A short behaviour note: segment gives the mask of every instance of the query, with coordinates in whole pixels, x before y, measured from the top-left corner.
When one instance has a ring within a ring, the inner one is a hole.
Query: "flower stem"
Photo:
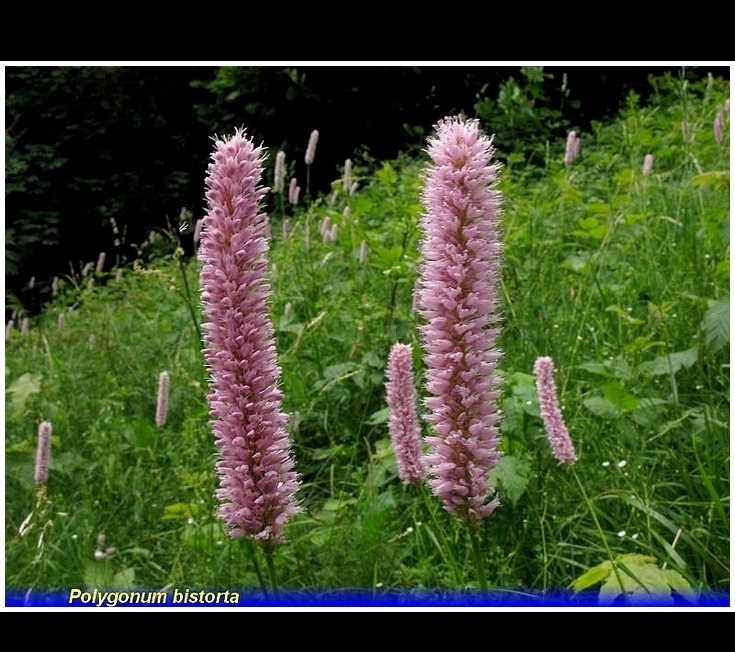
[[[468,527],[469,534],[473,552],[473,556],[477,575],[478,582],[482,591],[487,593],[488,587],[480,545],[480,539],[478,531],[470,527]]]
[[[611,564],[612,568],[621,590],[624,597],[627,594],[619,571],[611,550],[608,544],[592,503],[574,467],[570,467],[577,483],[582,493],[586,503],[589,509]]]

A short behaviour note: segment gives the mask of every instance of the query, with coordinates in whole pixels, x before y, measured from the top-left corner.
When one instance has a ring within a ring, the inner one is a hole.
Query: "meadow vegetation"
[[[526,147],[532,157],[507,155],[498,187],[504,195],[502,309],[502,461],[493,473],[502,504],[481,526],[482,555],[489,585],[508,596],[591,596],[612,602],[622,590],[611,566],[617,563],[630,594],[685,604],[710,591],[726,593],[730,587],[729,180],[729,84],[717,78],[691,84],[670,75],[652,80],[656,92],[644,106],[633,93],[616,120],[581,133],[580,157],[564,165],[565,136]],[[211,587],[258,591],[263,581],[258,552],[250,541],[230,540],[216,512],[215,452],[207,407],[208,378],[201,351],[198,261],[184,256],[199,216],[185,213],[143,245],[135,267],[62,277],[57,295],[23,333],[16,323],[5,339],[5,489],[6,590],[32,593],[76,587]],[[413,344],[416,370],[423,370],[413,297],[418,270],[423,154],[384,162],[355,157],[351,172],[357,188],[345,188],[342,162],[321,161],[317,150],[313,166],[334,166],[333,192],[312,197],[306,185],[296,206],[273,191],[266,201],[271,229],[269,278],[283,393],[304,511],[292,519],[273,559],[281,590],[323,593],[357,588],[374,597],[390,591],[464,591],[478,587],[471,549],[461,526],[427,490],[401,484],[387,431],[386,360],[394,342]],[[553,356],[563,413],[579,459],[572,472],[553,458],[540,416],[532,368],[538,356]],[[45,420],[53,424],[50,473],[42,490],[33,481],[38,425]],[[170,391],[166,423],[158,428],[154,419],[160,372],[169,373]],[[100,533],[113,552],[98,555]],[[645,155],[653,155],[652,171],[643,173]],[[719,112],[723,129],[718,135],[713,125]]]

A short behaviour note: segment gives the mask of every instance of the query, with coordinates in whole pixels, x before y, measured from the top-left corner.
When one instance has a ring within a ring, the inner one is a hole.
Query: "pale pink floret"
[[[427,172],[422,198],[425,212],[421,220],[423,234],[421,246],[422,266],[416,293],[418,312],[427,322],[421,329],[425,356],[428,421],[434,425],[434,436],[426,438],[431,450],[426,458],[432,491],[444,502],[445,509],[467,524],[475,524],[500,505],[487,476],[499,461],[499,377],[496,369],[502,353],[496,346],[499,329],[499,289],[502,257],[500,238],[501,195],[493,187],[497,178],[498,165],[491,162],[494,150],[491,139],[480,132],[478,121],[449,117],[436,124],[437,136],[428,140],[428,151],[433,161]]]
[[[411,345],[396,343],[391,349],[388,360],[386,390],[389,409],[389,432],[400,476],[405,484],[421,484],[427,475],[422,456],[422,445],[420,429],[416,408],[417,394],[415,389]]]
[[[536,375],[536,384],[542,419],[544,423],[550,445],[555,458],[561,463],[572,465],[577,462],[577,456],[558,403],[557,390],[553,376],[554,368],[552,357],[540,357],[535,362],[534,371]]]
[[[239,130],[231,138],[217,141],[206,179],[208,212],[205,217],[198,257],[202,265],[200,279],[205,317],[204,356],[211,374],[209,403],[219,460],[216,465],[221,484],[215,496],[221,501],[220,515],[227,524],[232,537],[250,536],[268,551],[285,539],[284,527],[289,519],[301,510],[294,498],[299,486],[290,450],[291,444],[286,428],[288,417],[281,409],[283,395],[277,388],[281,372],[276,359],[274,331],[268,312],[269,286],[266,281],[268,242],[265,236],[267,216],[260,211],[260,204],[268,190],[260,185],[263,172],[262,152]]]

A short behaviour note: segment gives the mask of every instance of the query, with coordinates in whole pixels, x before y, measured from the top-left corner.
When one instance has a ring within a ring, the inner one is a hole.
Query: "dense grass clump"
[[[604,603],[637,598],[696,601],[698,593],[729,590],[729,406],[729,112],[721,114],[721,134],[712,127],[730,94],[726,83],[713,79],[692,86],[667,76],[654,81],[655,95],[644,107],[633,94],[616,120],[581,135],[580,157],[564,165],[565,139],[547,144],[543,166],[507,165],[501,172],[505,258],[502,286],[502,460],[492,473],[503,505],[481,524],[482,557],[489,585],[510,595],[593,595]],[[149,243],[158,253],[130,270],[65,279],[58,296],[24,334],[13,327],[6,342],[6,589],[27,592],[85,587],[217,587],[245,590],[263,585],[257,553],[247,542],[230,540],[216,515],[214,449],[207,407],[207,374],[201,354],[198,262],[182,258],[175,240],[192,236],[182,227],[170,249]],[[337,177],[331,193],[292,206],[279,194],[269,198],[271,310],[293,450],[301,480],[299,499],[304,509],[286,528],[288,542],[273,555],[281,590],[322,592],[358,588],[378,597],[383,591],[452,591],[478,588],[472,552],[460,526],[425,489],[401,483],[390,444],[384,382],[388,354],[395,341],[413,345],[415,369],[423,372],[413,295],[419,264],[419,200],[426,160],[403,158],[389,162],[363,161],[352,166],[353,189]],[[552,356],[564,418],[579,458],[573,469],[560,466],[551,453],[540,416],[533,369],[538,356]],[[36,488],[33,470],[38,424],[53,423],[50,472],[46,486]],[[154,423],[160,372],[170,374],[168,413],[163,428]],[[654,158],[650,174],[642,169],[647,154]]]

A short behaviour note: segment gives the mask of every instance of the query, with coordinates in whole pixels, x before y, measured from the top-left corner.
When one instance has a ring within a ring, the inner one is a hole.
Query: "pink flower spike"
[[[301,511],[295,498],[299,485],[290,450],[291,444],[286,428],[288,417],[281,409],[283,396],[278,387],[281,371],[276,358],[274,327],[269,316],[270,289],[266,279],[269,245],[266,237],[267,215],[261,211],[261,203],[269,189],[260,186],[263,173],[262,148],[254,146],[240,129],[231,138],[216,140],[206,180],[208,209],[199,249],[201,297],[206,317],[203,354],[210,372],[209,397],[211,423],[219,456],[216,467],[221,482],[215,496],[221,501],[219,512],[233,538],[248,536],[268,551],[285,540],[284,527],[291,517]]]
[[[534,372],[536,376],[536,384],[542,419],[544,423],[548,439],[555,457],[560,463],[565,463],[571,466],[577,462],[577,457],[568,431],[566,426],[558,403],[557,390],[553,376],[554,368],[552,357],[540,357],[535,361]]]
[[[157,399],[157,404],[155,418],[155,423],[158,428],[162,428],[166,424],[168,407],[169,385],[169,375],[166,371],[162,371],[159,375],[159,379]]]
[[[44,421],[39,425],[34,474],[35,484],[40,485],[47,483],[49,469],[51,442],[52,426],[50,422]]]
[[[351,159],[346,159],[344,164],[343,185],[345,192],[349,193],[352,185],[352,179],[351,175],[352,169],[352,163]]]
[[[577,146],[576,144],[577,136],[575,131],[570,131],[568,135],[565,152],[564,161],[565,166],[569,166],[577,156]]]
[[[500,396],[497,366],[502,354],[496,346],[499,329],[499,290],[502,255],[500,236],[501,194],[493,188],[497,180],[498,164],[491,161],[494,151],[491,138],[481,133],[478,121],[449,117],[436,124],[437,136],[428,140],[428,152],[434,163],[427,170],[422,199],[425,212],[421,219],[422,237],[421,247],[422,265],[417,291],[419,313],[427,322],[421,329],[426,371],[426,389],[431,396],[424,401],[430,412],[425,419],[434,425],[434,436],[426,438],[431,450],[427,458],[431,489],[444,503],[444,508],[467,525],[476,525],[500,504],[490,483],[489,473],[500,460],[498,424],[501,418],[497,402]]]
[[[288,200],[293,206],[298,202],[297,191],[297,178],[292,178],[289,183]]]
[[[716,116],[714,123],[714,132],[715,138],[718,143],[722,141],[723,137],[724,118],[722,111],[719,111]]]
[[[653,155],[649,153],[644,158],[644,160],[642,172],[643,176],[648,176],[651,174],[653,167],[654,159]]]
[[[319,130],[313,130],[310,135],[310,136],[305,156],[305,164],[310,165],[314,162],[316,149],[319,138]]]
[[[100,252],[98,256],[98,258],[95,269],[95,272],[98,273],[102,272],[104,268],[106,257],[106,253],[104,252]]]
[[[419,422],[416,410],[417,394],[415,389],[411,345],[396,343],[391,348],[388,359],[386,388],[389,411],[389,432],[400,476],[405,484],[422,484],[426,476],[426,471],[422,457],[422,445]]]
[[[274,190],[276,193],[283,194],[285,181],[285,152],[279,151],[276,156],[274,172]]]

